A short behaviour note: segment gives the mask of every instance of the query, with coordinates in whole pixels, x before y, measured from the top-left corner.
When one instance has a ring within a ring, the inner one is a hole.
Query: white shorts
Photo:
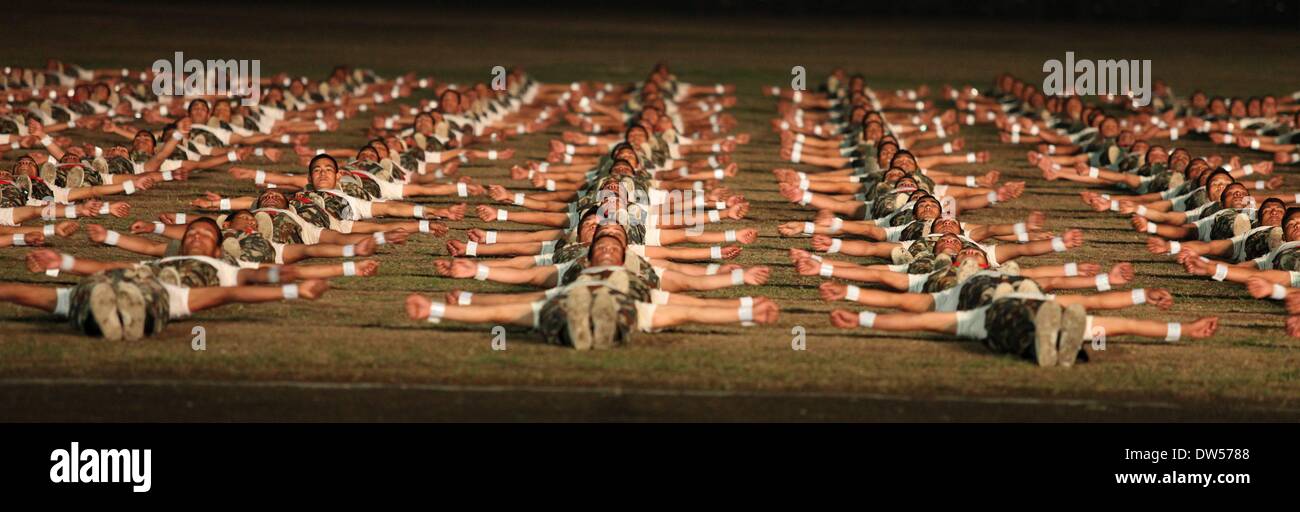
[[[162,283],[163,287],[167,290],[168,294],[169,318],[174,319],[186,318],[192,314],[189,308],[189,298],[190,288],[177,286],[165,283]]]
[[[988,333],[985,327],[985,319],[988,306],[984,306],[977,309],[957,312],[957,321],[956,334],[961,337],[979,340],[987,337]]]
[[[653,325],[653,319],[657,306],[656,304],[641,302],[636,302],[637,320],[637,326],[640,331],[645,332],[655,332]]]
[[[383,199],[394,200],[404,198],[404,183],[376,179],[380,190],[380,194]]]

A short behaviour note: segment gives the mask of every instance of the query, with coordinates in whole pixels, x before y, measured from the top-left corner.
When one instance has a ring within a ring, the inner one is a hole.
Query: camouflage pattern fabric
[[[987,334],[983,341],[986,347],[996,353],[1013,355],[1031,359],[1035,359],[1035,339],[1036,327],[1034,322],[1038,308],[1046,301],[1038,299],[1012,298],[1003,298],[994,301],[985,312],[985,327]]]
[[[116,269],[98,273],[84,278],[73,288],[70,296],[69,323],[76,329],[89,335],[96,336],[100,335],[99,328],[91,308],[91,292],[98,286],[110,286],[116,291],[129,287],[136,288],[144,299],[147,318],[145,325],[145,335],[152,335],[161,332],[165,327],[170,316],[169,305],[169,295],[152,267],[138,266],[130,269]]]

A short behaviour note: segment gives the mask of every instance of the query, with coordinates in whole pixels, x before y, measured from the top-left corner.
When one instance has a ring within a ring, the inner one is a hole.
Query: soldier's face
[[[1300,240],[1300,215],[1294,215],[1287,219],[1283,227],[1285,234],[1286,241],[1293,241]]]
[[[234,215],[228,222],[229,228],[240,231],[250,231],[256,229],[256,222],[255,218],[252,214],[244,212]]]
[[[337,169],[334,163],[328,159],[321,159],[314,163],[310,170],[311,180],[316,187],[322,189],[331,189],[336,187],[338,175]]]
[[[960,240],[955,237],[961,232],[960,224],[956,219],[948,218],[938,219],[932,224],[932,232],[947,235],[952,235],[951,239],[955,241],[960,245]],[[943,238],[950,238],[946,236]]]
[[[915,215],[918,220],[932,220],[938,218],[941,212],[941,207],[938,202],[930,198],[926,198],[918,202]]]
[[[358,153],[358,160],[365,162],[376,162],[379,160],[379,156],[376,150],[372,147],[367,147]]]
[[[619,265],[623,263],[624,251],[624,244],[616,238],[607,236],[599,239],[593,244],[591,263],[596,266],[602,266]]]
[[[1285,208],[1275,203],[1269,203],[1262,208],[1260,212],[1261,225],[1274,226],[1280,226],[1285,212]]]
[[[979,266],[984,267],[988,264],[987,259],[983,253],[977,249],[963,249],[958,255],[957,263],[961,264],[968,260],[974,260]]]
[[[952,235],[945,235],[935,242],[935,254],[941,254],[956,255],[960,250],[962,246],[960,239]]]
[[[219,237],[219,233],[209,224],[205,222],[193,224],[187,229],[182,241],[182,254],[189,256],[204,256],[217,257],[219,246],[217,241]]]
[[[204,103],[200,102],[196,102],[189,107],[189,116],[195,124],[204,124],[208,121],[210,114],[209,107]]]
[[[37,171],[38,169],[34,161],[30,158],[24,157],[18,161],[15,167],[15,171],[18,175],[22,175],[32,177],[37,175]]]
[[[434,127],[433,118],[426,116],[421,116],[416,119],[415,127],[417,131],[426,135],[432,133]]]
[[[579,241],[585,244],[590,242],[594,236],[598,227],[600,218],[600,214],[594,214],[584,218],[579,227]]]
[[[1222,174],[1219,174],[1211,179],[1208,187],[1209,197],[1220,197],[1224,189],[1232,182],[1232,178]]]
[[[276,192],[266,192],[260,197],[258,202],[259,206],[266,208],[284,209],[287,208],[287,200],[283,195]]]
[[[139,151],[148,154],[152,154],[154,151],[154,144],[152,138],[145,134],[135,136],[132,142],[132,149],[135,151]]]
[[[1243,208],[1247,206],[1248,202],[1248,193],[1244,187],[1234,186],[1233,187],[1227,188],[1224,195],[1224,205],[1233,208]]]

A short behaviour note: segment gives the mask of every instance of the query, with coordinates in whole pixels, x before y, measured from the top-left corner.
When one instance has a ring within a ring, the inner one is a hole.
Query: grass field
[[[655,61],[666,60],[685,81],[735,83],[740,103],[731,111],[755,140],[735,153],[743,173],[727,185],[742,191],[754,205],[744,225],[760,227],[761,237],[738,261],[774,267],[770,284],[726,293],[770,295],[782,305],[781,322],[770,327],[688,327],[646,336],[626,349],[581,353],[540,344],[528,331],[512,330],[506,352],[492,351],[487,328],[452,324],[434,328],[404,319],[401,302],[411,291],[437,295],[459,283],[434,276],[431,259],[445,255],[441,240],[425,236],[403,246],[384,248],[380,277],[335,279],[334,289],[320,302],[226,307],[173,323],[163,335],[137,343],[110,343],[80,336],[48,315],[0,304],[0,420],[236,420],[717,419],[1016,420],[1292,420],[1300,418],[1300,342],[1285,337],[1281,306],[1249,299],[1241,288],[1188,277],[1169,259],[1148,254],[1124,218],[1085,211],[1073,188],[1043,181],[1024,159],[1024,148],[1001,145],[990,127],[963,130],[969,149],[993,151],[993,163],[957,169],[971,172],[997,168],[1007,180],[1026,179],[1028,193],[1016,201],[970,215],[976,221],[1015,219],[1036,208],[1049,214],[1049,229],[1084,228],[1088,243],[1071,260],[1136,263],[1139,286],[1171,288],[1178,302],[1166,313],[1145,306],[1121,314],[1173,320],[1223,314],[1220,334],[1207,341],[1173,344],[1114,340],[1092,362],[1069,370],[1039,368],[1022,361],[990,355],[981,345],[927,336],[902,337],[834,329],[826,319],[832,306],[816,299],[817,278],[797,276],[785,255],[788,247],[807,247],[807,240],[779,238],[777,222],[812,218],[779,198],[769,170],[777,165],[777,138],[767,125],[776,105],[759,94],[759,86],[788,84],[791,66],[802,65],[817,79],[835,65],[863,73],[875,88],[966,83],[983,86],[1004,69],[1030,79],[1041,76],[1041,62],[1073,50],[1082,58],[1151,58],[1155,75],[1183,93],[1198,88],[1228,96],[1288,92],[1300,87],[1296,32],[1149,29],[1138,25],[1080,26],[868,20],[643,19],[547,15],[494,16],[376,8],[356,12],[334,8],[288,14],[267,11],[159,6],[147,9],[91,3],[72,7],[24,6],[21,22],[5,24],[10,40],[30,43],[0,46],[0,62],[40,66],[49,56],[90,66],[142,68],[179,50],[194,58],[261,58],[263,71],[320,76],[337,63],[367,66],[389,75],[410,70],[452,81],[483,81],[495,65],[522,65],[543,81],[638,80]],[[131,199],[135,219],[173,211],[206,189],[226,194],[247,190],[219,170]],[[0,251],[0,279],[14,282],[73,283],[24,271],[21,250]],[[355,146],[363,141],[364,118],[314,140],[312,145]],[[127,259],[125,254],[92,245],[80,235],[56,245],[77,256]],[[554,132],[508,142],[520,151],[517,160],[541,158]],[[490,183],[511,184],[506,164],[468,167],[467,172]],[[207,330],[207,351],[190,350],[191,327]],[[807,351],[790,350],[792,327],[807,329]],[[72,19],[78,30],[52,37],[47,27]],[[1281,168],[1289,190],[1300,190],[1294,166]],[[1215,151],[1208,143],[1192,142],[1193,154]],[[131,219],[111,219],[105,224],[125,231]],[[475,220],[450,224],[457,230],[483,225]],[[74,137],[106,142],[98,134],[76,133]]]

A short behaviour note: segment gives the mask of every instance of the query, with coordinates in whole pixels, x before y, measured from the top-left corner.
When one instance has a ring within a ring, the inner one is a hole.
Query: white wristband
[[[731,284],[735,286],[744,285],[744,269],[732,269],[730,276],[731,278]]]
[[[813,199],[813,195],[811,191],[805,191],[801,197],[799,204],[802,205],[806,205],[810,204]]]
[[[293,300],[299,298],[299,288],[298,284],[287,284],[282,286],[282,295],[285,300]]]
[[[524,205],[525,201],[525,194],[521,192],[519,193],[515,193],[513,199],[513,204],[520,206]]]
[[[176,224],[187,224],[187,215],[184,213],[177,212],[179,213],[175,213],[173,217]]]
[[[712,210],[707,213],[707,217],[710,222],[716,223],[721,221],[720,212],[716,210]]]
[[[496,219],[499,221],[504,221],[508,220],[508,212],[503,209],[497,209]]]
[[[67,205],[64,210],[64,216],[68,219],[77,219],[77,211],[75,205]]]
[[[856,302],[859,298],[861,289],[856,285],[849,284],[851,285],[847,285],[845,299],[849,301],[853,301]]]
[[[387,243],[386,236],[383,231],[373,233],[372,237],[375,241],[377,245],[384,245]]]
[[[1181,243],[1177,241],[1170,241],[1169,246],[1168,255],[1174,255],[1178,254],[1181,250]]]
[[[1138,305],[1145,304],[1147,300],[1145,289],[1141,288],[1131,290],[1131,299],[1133,305]]]
[[[457,196],[462,197],[467,197],[468,195],[467,184],[463,182],[458,182],[456,185],[456,190]]]
[[[419,218],[424,217],[425,210],[423,205],[417,205],[419,204],[413,206],[412,213],[412,218]],[[422,224],[422,227],[426,228],[426,231],[421,232],[427,232],[427,224]]]
[[[710,259],[722,259],[722,248],[719,246],[711,246],[710,249]]]
[[[238,161],[238,156],[236,152],[234,151],[228,151],[226,156],[229,162],[234,162]]]
[[[456,297],[457,305],[463,306],[472,304],[473,293],[466,291],[460,291]]]
[[[355,262],[351,261],[347,261],[342,264],[343,276],[356,276],[356,266]]]
[[[752,324],[753,320],[753,306],[745,307],[747,306],[742,306],[738,308],[738,315],[739,321],[743,324]]]
[[[815,224],[810,221],[805,221],[803,227],[803,233],[810,235],[815,233]]]
[[[998,201],[998,194],[996,191],[992,191],[987,194],[987,199],[990,204],[996,204]]]
[[[45,237],[51,237],[56,235],[56,224],[47,224],[43,226],[42,232]]]
[[[72,256],[67,254],[63,254],[60,263],[59,270],[66,271],[71,271],[76,263],[76,259]]]
[[[474,279],[482,281],[487,279],[490,273],[490,267],[482,264],[478,264],[476,268]]]
[[[1016,236],[1018,242],[1028,242],[1028,237],[1027,226],[1025,222],[1021,222],[1013,225],[1013,232]]]
[[[1064,272],[1065,276],[1070,277],[1078,276],[1078,264],[1075,262],[1071,262],[1064,265]]]
[[[1054,237],[1051,241],[1051,247],[1054,252],[1064,252],[1068,249],[1062,237]]]
[[[348,244],[343,246],[342,251],[342,257],[355,257],[355,252],[356,246],[353,244]]]
[[[1102,292],[1111,290],[1111,285],[1109,275],[1105,273],[1101,273],[1096,276],[1095,281],[1095,285],[1097,290]]]
[[[128,180],[128,181],[123,182],[123,190],[124,194],[128,195],[132,195],[136,192],[136,188],[133,181]]]
[[[104,242],[105,245],[112,246],[117,246],[120,240],[120,235],[117,231],[108,230]]]
[[[496,243],[498,232],[496,231],[485,231],[485,239],[484,244],[492,244]]]
[[[867,328],[872,328],[877,315],[873,312],[869,311],[861,311],[858,316],[858,322],[859,326]]]
[[[12,235],[12,242],[11,242],[13,246],[25,246],[26,244],[25,233],[16,233]]]
[[[737,234],[736,230],[732,229],[733,230],[726,230],[724,233],[724,240],[727,242],[737,242]]]
[[[477,256],[477,251],[478,243],[474,241],[467,241],[465,248],[465,255],[470,256]]]
[[[827,251],[828,254],[833,254],[837,253],[841,250],[842,246],[842,240],[838,238],[831,239],[831,243]]]
[[[266,180],[267,174],[264,170],[257,170],[255,173],[255,184],[259,185],[264,184]]]
[[[267,275],[267,282],[271,284],[276,284],[280,282],[281,278],[281,267],[277,266],[273,266],[268,268]]]
[[[833,277],[834,267],[832,264],[822,263],[819,270],[819,275],[823,277]]]
[[[1281,300],[1285,299],[1287,295],[1287,288],[1277,283],[1273,284],[1272,292],[1270,298],[1277,300]]]
[[[430,232],[430,221],[426,220],[421,220],[418,224],[417,230],[422,233],[426,233]]]
[[[705,275],[716,275],[719,270],[721,265],[715,263],[707,264]]]
[[[1226,279],[1229,271],[1228,267],[1222,264],[1216,265],[1216,270],[1212,277],[1215,281],[1222,281]]]
[[[430,323],[439,323],[442,319],[445,313],[446,304],[439,302],[434,302],[430,304],[429,314],[427,320]]]
[[[223,210],[231,210],[231,201],[228,197],[219,201],[218,209]]]
[[[976,176],[965,176],[965,182],[966,186],[974,189],[977,185]]]
[[[1167,324],[1167,333],[1165,339],[1168,342],[1177,342],[1181,337],[1181,324],[1176,322],[1171,322]]]
[[[103,201],[97,213],[100,215],[109,215],[111,212],[111,203],[107,201]]]

